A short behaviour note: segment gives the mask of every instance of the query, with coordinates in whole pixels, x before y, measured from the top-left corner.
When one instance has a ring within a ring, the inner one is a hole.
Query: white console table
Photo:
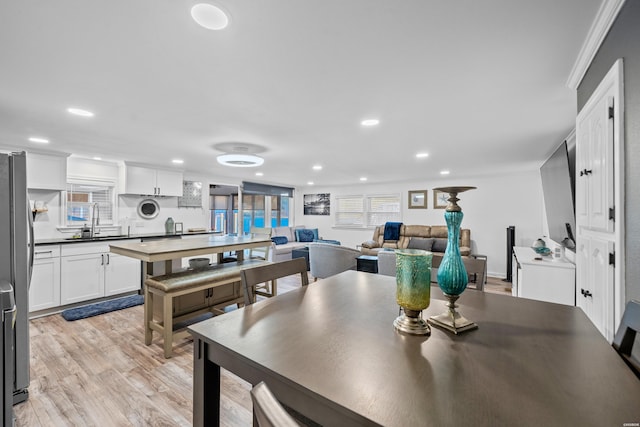
[[[567,260],[552,260],[551,257],[538,255],[531,247],[513,247],[512,295],[519,297],[568,305],[575,306],[575,265]]]

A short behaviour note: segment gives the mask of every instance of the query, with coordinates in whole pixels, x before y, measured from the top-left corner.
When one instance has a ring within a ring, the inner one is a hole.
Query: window
[[[243,202],[243,229],[245,233],[248,233],[251,227],[265,227],[265,195],[258,195],[246,194],[242,196]]]
[[[280,196],[271,196],[271,227],[285,226],[289,226],[289,210],[290,202],[291,198],[286,195]]]
[[[390,195],[366,195],[344,196],[336,196],[336,203],[335,226],[361,228],[381,225],[388,221],[401,221],[401,215],[400,206],[401,198],[399,194],[394,194]]]
[[[67,183],[66,212],[66,226],[81,226],[85,224],[90,225],[95,217],[97,222],[96,225],[109,225],[113,224],[114,210],[114,187],[112,183],[74,181]]]

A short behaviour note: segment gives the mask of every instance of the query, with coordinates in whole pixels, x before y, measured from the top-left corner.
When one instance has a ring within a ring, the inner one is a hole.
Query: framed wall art
[[[416,190],[414,191],[408,191],[408,209],[427,209],[427,196],[428,190]]]
[[[449,194],[445,192],[442,192],[437,190],[433,190],[433,204],[434,209],[444,209],[446,208],[448,204]]]
[[[318,194],[305,194],[303,197],[304,210],[303,215],[330,215],[330,193],[320,193]]]

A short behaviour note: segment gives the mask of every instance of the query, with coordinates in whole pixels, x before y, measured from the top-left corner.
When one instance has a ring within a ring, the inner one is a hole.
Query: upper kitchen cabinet
[[[122,188],[121,193],[128,194],[163,196],[183,196],[183,173],[179,171],[164,170],[126,164],[123,168],[121,175]]]
[[[35,189],[58,190],[62,191],[66,189],[67,171],[67,154],[47,154],[32,152],[27,152],[27,187],[30,189]]]

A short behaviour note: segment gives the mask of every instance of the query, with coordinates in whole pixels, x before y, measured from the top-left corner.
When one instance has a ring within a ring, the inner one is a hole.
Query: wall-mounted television
[[[575,250],[575,182],[574,178],[575,164],[575,151],[569,152],[566,141],[564,141],[541,167],[540,170],[547,223],[549,230],[549,238],[559,244],[564,244],[568,249]]]

